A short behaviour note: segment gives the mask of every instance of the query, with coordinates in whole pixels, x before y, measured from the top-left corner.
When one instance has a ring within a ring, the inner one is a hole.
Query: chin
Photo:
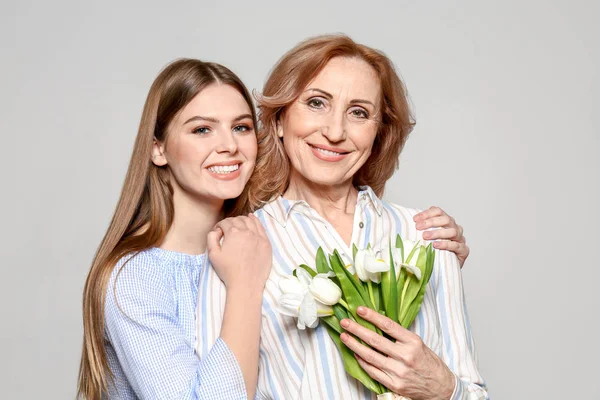
[[[345,182],[344,178],[340,176],[333,176],[327,173],[322,174],[310,176],[306,176],[305,179],[311,183],[321,186],[335,186]]]

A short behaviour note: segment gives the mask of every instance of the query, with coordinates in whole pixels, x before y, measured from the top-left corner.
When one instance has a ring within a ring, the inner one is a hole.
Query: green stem
[[[350,309],[348,305],[344,300],[340,298],[338,302],[341,305],[348,311],[350,311]]]
[[[372,284],[373,283],[369,280],[367,283],[368,291],[370,299],[374,307],[375,307],[376,302],[375,302],[373,289]]]
[[[402,292],[400,303],[401,307],[399,308],[401,309],[403,305],[405,297],[409,282],[410,282],[410,278],[409,274],[407,274],[405,280],[404,286]],[[399,318],[400,320],[400,315]]]

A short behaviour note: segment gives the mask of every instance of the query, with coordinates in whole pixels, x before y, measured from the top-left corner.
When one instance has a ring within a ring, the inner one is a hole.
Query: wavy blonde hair
[[[370,186],[378,196],[382,196],[386,183],[398,167],[400,153],[408,136],[415,124],[410,108],[405,87],[389,58],[380,51],[357,43],[346,35],[322,35],[305,40],[285,54],[273,68],[264,86],[262,94],[257,96],[261,128],[258,133],[258,152],[256,166],[245,193],[237,200],[242,212],[253,211],[283,193],[289,184],[290,170],[290,162],[281,140],[277,135],[277,124],[285,110],[295,101],[310,82],[314,79],[330,60],[336,57],[348,57],[362,59],[374,68],[379,78],[381,86],[381,117],[371,155],[354,177],[353,182],[356,187],[366,185]]]
[[[173,193],[168,166],[159,167],[151,162],[153,141],[165,142],[169,125],[179,112],[199,93],[210,84],[217,83],[230,85],[242,95],[250,107],[256,127],[256,118],[251,96],[242,82],[232,71],[221,65],[193,59],[182,59],[171,63],[160,73],[153,83],[147,97],[127,173],[120,197],[110,225],[97,251],[85,284],[83,298],[83,314],[84,336],[78,383],[78,398],[98,400],[107,392],[109,382],[113,377],[108,365],[104,339],[104,306],[108,283],[118,260],[128,254],[136,254],[140,251],[160,244],[171,226],[174,214]],[[236,200],[225,200],[225,215],[236,215]]]

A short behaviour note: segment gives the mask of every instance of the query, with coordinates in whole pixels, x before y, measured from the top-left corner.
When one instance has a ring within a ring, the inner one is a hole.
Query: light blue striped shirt
[[[321,324],[315,329],[298,330],[295,319],[279,313],[275,308],[280,295],[279,282],[301,263],[315,268],[315,255],[319,245],[329,254],[336,248],[349,263],[352,259],[352,251],[329,222],[303,201],[292,201],[280,197],[266,205],[255,213],[264,226],[273,247],[273,266],[264,292],[257,397],[263,399],[335,399],[352,400],[375,399],[374,395],[346,373],[338,350]],[[434,271],[426,291],[420,312],[410,329],[421,337],[426,345],[446,363],[455,375],[455,388],[451,400],[482,400],[488,398],[486,385],[477,368],[477,360],[464,300],[460,266],[454,253],[436,250]],[[414,240],[423,239],[412,218],[418,211],[381,201],[370,188],[366,187],[358,194],[351,241],[361,248],[365,248],[369,242],[374,248],[386,248],[398,233],[405,239]],[[206,268],[200,279],[201,292],[198,301],[198,352],[204,355],[218,337],[225,299],[225,288],[212,268]]]
[[[113,399],[247,399],[247,394],[241,369],[233,353],[219,337],[201,360],[195,352],[196,332],[195,312],[198,295],[199,277],[205,265],[205,255],[190,255],[154,248],[140,252],[135,257],[127,256],[120,260],[112,274],[107,293],[105,305],[105,317],[106,347],[109,365],[114,376],[114,384],[109,387],[109,398]]]

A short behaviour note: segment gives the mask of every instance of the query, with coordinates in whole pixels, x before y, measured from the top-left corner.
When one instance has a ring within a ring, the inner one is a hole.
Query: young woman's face
[[[166,143],[155,143],[153,153],[153,162],[158,165],[168,164],[174,180],[173,184],[192,196],[212,200],[224,200],[238,197],[249,179],[254,168],[257,151],[257,141],[250,107],[240,93],[232,86],[216,83],[208,86],[192,99],[172,121],[169,127]]]
[[[284,147],[291,164],[291,180],[302,180],[314,184],[331,186],[347,184],[370,156],[378,127],[380,96],[380,83],[375,70],[363,60],[355,58],[340,58],[333,58],[305,89],[297,100],[285,111],[278,128],[278,135],[283,138]]]

